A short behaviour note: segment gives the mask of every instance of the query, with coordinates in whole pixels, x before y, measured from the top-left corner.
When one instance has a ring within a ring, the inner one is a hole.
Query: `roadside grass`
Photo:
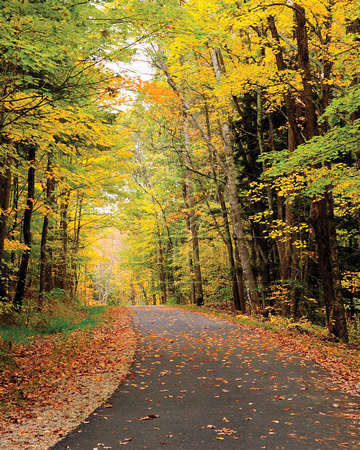
[[[299,352],[314,360],[331,371],[331,373],[340,377],[345,389],[347,384],[352,393],[360,394],[360,348],[359,329],[358,324],[351,323],[349,327],[350,343],[346,344],[336,341],[329,336],[327,329],[313,324],[309,321],[303,320],[296,322],[280,316],[271,316],[267,319],[257,315],[236,314],[230,310],[226,311],[223,310],[219,311],[214,308],[203,306],[199,307],[194,305],[176,305],[179,307],[192,311],[211,315],[215,317],[228,320],[248,326],[253,327],[261,334],[272,335],[275,343],[280,345],[290,351]]]
[[[83,329],[94,326],[101,320],[101,315],[105,312],[106,306],[97,306],[89,307],[76,304],[69,305],[63,304],[56,304],[54,302],[43,311],[37,311],[36,305],[29,304],[24,307],[22,312],[10,315],[7,313],[0,324],[0,338],[2,343],[7,343],[7,346],[15,344],[21,344],[25,345],[32,344],[34,339],[58,333],[68,333],[78,329]]]

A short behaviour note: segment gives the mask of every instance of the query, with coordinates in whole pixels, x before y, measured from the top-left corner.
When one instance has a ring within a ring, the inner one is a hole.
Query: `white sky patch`
[[[131,63],[125,63],[121,61],[114,63],[109,63],[107,66],[116,73],[126,75],[131,77],[138,78],[137,77],[144,81],[150,81],[155,74],[155,70],[151,66],[148,61],[146,57],[146,52],[140,48],[137,48],[137,52],[134,56]],[[123,92],[125,95],[129,97],[129,101],[121,105],[118,109],[125,111],[132,107],[132,100],[134,100],[136,96],[136,93],[124,89]]]

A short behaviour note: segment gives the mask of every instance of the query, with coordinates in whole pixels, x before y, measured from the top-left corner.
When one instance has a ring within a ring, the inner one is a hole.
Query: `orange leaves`
[[[169,88],[161,86],[157,82],[144,80],[140,77],[123,75],[120,79],[113,80],[109,85],[104,88],[101,94],[101,101],[119,102],[123,103],[132,99],[131,92],[143,94],[145,97],[145,101],[155,103],[159,105],[165,105],[169,100],[173,103],[178,102],[178,96]]]
[[[95,327],[77,331],[65,336],[54,335],[44,338],[39,338],[31,347],[19,346],[14,346],[12,354],[17,366],[16,370],[6,369],[0,374],[0,400],[7,402],[7,408],[13,409],[20,400],[26,408],[37,402],[44,402],[56,388],[57,384],[64,381],[71,390],[76,388],[75,377],[79,375],[91,375],[100,381],[102,373],[117,371],[123,372],[130,362],[135,345],[135,335],[131,327],[126,308],[119,307],[114,309],[109,309],[104,315],[105,322]],[[105,407],[111,407],[109,402]]]
[[[178,96],[171,89],[167,88],[161,86],[155,82],[149,81],[143,81],[135,83],[138,91],[144,93],[149,101],[156,103],[160,105],[164,105],[166,103],[170,100],[171,102],[175,102],[179,101]]]

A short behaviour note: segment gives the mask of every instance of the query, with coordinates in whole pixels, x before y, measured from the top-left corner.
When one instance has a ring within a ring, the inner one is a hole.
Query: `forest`
[[[327,327],[330,335],[344,343],[359,341],[360,283],[360,0],[334,0],[93,0],[6,0],[0,6],[0,323],[29,322],[31,316],[51,316],[58,307],[73,305],[190,304],[200,307],[229,308],[240,313],[277,316]]]

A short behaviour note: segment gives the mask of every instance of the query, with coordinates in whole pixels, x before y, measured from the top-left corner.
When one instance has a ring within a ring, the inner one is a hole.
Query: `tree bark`
[[[241,310],[241,312],[246,313],[246,308],[243,291],[240,294],[239,289],[239,284],[237,270],[234,257],[234,251],[231,236],[230,229],[224,196],[221,191],[219,198],[223,218],[225,234],[225,244],[227,248],[229,264],[230,268],[231,276],[231,280],[233,299],[235,312],[237,310]]]
[[[167,300],[166,278],[165,274],[164,265],[164,259],[162,246],[160,232],[158,232],[158,257],[159,277],[160,281],[161,299],[161,304],[166,304]]]
[[[338,256],[336,235],[333,208],[333,202],[331,192],[327,192],[323,198],[312,203],[312,212],[310,220],[315,233],[315,238],[317,245],[321,277],[323,286],[327,320],[329,332],[333,334],[343,342],[348,342],[348,337],[345,313],[341,288],[340,273],[338,261]]]
[[[223,116],[221,120],[223,143],[226,165],[226,178],[227,192],[229,200],[235,240],[235,244],[237,245],[241,263],[249,301],[252,308],[257,308],[261,307],[254,276],[250,261],[250,255],[247,246],[242,221],[240,206],[238,198],[236,180],[236,172],[232,144],[232,139],[229,122]],[[220,64],[218,56],[219,49],[212,49],[210,55],[216,78],[220,79],[223,71]]]
[[[51,266],[49,263],[49,257],[47,245],[49,226],[49,216],[54,200],[53,195],[55,187],[55,180],[52,169],[51,155],[49,155],[48,160],[47,168],[46,199],[45,204],[48,209],[46,210],[43,222],[40,255],[40,266],[39,289],[38,307],[40,311],[43,307],[44,293],[49,292],[52,284],[48,278],[52,278]]]
[[[190,167],[191,167],[190,148],[191,145],[189,129],[189,120],[186,112],[184,110],[184,129],[185,151],[186,177],[187,197],[188,197],[189,211],[190,228],[192,240],[192,252],[195,283],[196,305],[200,306],[204,304],[203,287],[200,260],[199,242],[196,216],[195,209],[195,204],[193,192],[193,185]]]
[[[36,147],[32,144],[28,144],[28,158],[29,162],[28,177],[27,181],[28,185],[27,199],[23,222],[23,231],[24,243],[27,247],[23,252],[20,266],[18,274],[18,278],[17,287],[13,302],[14,309],[18,312],[22,310],[23,301],[25,293],[25,285],[29,260],[30,258],[32,240],[31,229],[31,220],[34,203],[35,181],[35,165]]]
[[[242,313],[246,313],[246,305],[244,291],[244,284],[243,280],[241,264],[240,257],[238,250],[238,249],[235,245],[235,259],[236,263],[237,275],[238,290],[241,308]]]
[[[74,299],[77,291],[78,281],[78,275],[76,262],[76,258],[78,254],[80,245],[80,239],[81,225],[83,202],[84,198],[83,194],[77,194],[77,205],[75,213],[74,226],[74,238],[71,255],[71,273],[69,278],[70,290],[70,298]]]
[[[68,257],[68,220],[67,216],[68,212],[70,196],[70,191],[65,191],[61,197],[60,208],[60,220],[58,233],[60,241],[61,249],[61,253],[58,258],[59,263],[56,263],[56,270],[55,268],[56,275],[54,281],[54,287],[66,290],[68,289],[68,271],[67,267]]]
[[[190,278],[190,304],[195,304],[196,302],[195,276],[194,275],[193,253],[189,248],[188,253],[188,259]],[[184,201],[187,207],[189,206],[188,203],[188,198],[186,184],[185,182],[183,185],[183,195]],[[191,233],[190,222],[190,217],[187,213],[186,218],[186,228],[187,232],[186,234],[188,237]],[[190,241],[190,239],[187,240]]]
[[[326,190],[321,199],[315,198],[312,203],[312,211],[310,219],[314,232],[318,248],[318,255],[324,293],[329,332],[332,333],[343,342],[348,342],[348,337],[341,285],[336,232],[333,210],[333,199],[330,185]],[[308,38],[306,26],[305,8],[294,3],[296,28],[295,31],[298,49],[298,61],[302,76],[303,92],[302,96],[305,107],[305,130],[307,139],[311,139],[319,133],[316,108],[315,103],[315,96],[311,83],[312,79],[308,46]]]
[[[4,167],[4,171],[2,174],[0,171],[0,301],[6,301],[8,296],[7,290],[6,275],[6,270],[3,259],[4,255],[5,241],[7,234],[7,229],[8,213],[10,201],[10,195],[12,183],[12,176],[10,166],[10,162],[8,158],[3,161]]]
[[[246,311],[246,307],[243,292],[242,293],[242,302],[239,292],[237,269],[234,257],[234,250],[230,230],[229,219],[223,192],[219,184],[215,167],[214,161],[216,158],[210,148],[208,148],[209,158],[211,167],[211,171],[215,187],[217,201],[219,202],[221,208],[223,220],[224,233],[222,233],[219,227],[219,232],[227,248],[230,271],[234,310],[241,310],[244,314]],[[210,141],[211,141],[211,134],[209,112],[205,101],[205,110],[207,129],[207,134]]]

